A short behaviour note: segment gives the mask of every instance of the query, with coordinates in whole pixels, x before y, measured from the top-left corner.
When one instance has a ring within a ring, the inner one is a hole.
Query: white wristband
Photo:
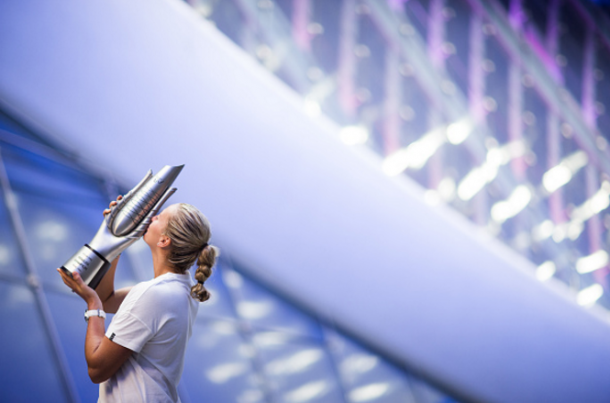
[[[84,315],[85,319],[85,320],[87,323],[90,317],[95,316],[100,317],[105,319],[106,318],[106,314],[103,310],[99,309],[95,310],[86,310]]]

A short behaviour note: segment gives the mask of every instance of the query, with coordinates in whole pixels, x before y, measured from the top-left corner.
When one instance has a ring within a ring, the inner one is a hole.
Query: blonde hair
[[[210,298],[210,293],[204,288],[203,284],[211,275],[219,251],[217,247],[209,245],[211,234],[210,224],[206,217],[194,206],[181,202],[169,219],[164,234],[169,237],[171,241],[167,258],[169,263],[180,273],[186,273],[193,264],[197,263],[195,278],[198,282],[191,290],[191,296],[202,302]]]

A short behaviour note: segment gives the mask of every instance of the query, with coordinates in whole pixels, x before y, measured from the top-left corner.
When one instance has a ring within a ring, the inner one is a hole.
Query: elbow
[[[112,313],[112,314],[116,313],[116,309],[117,310],[112,302],[115,295],[115,291],[113,291],[106,297],[108,298],[103,299],[102,302],[103,310],[107,313]]]
[[[104,374],[100,371],[90,367],[88,369],[88,374],[92,382],[96,384],[99,384],[109,379],[111,377],[105,374]]]

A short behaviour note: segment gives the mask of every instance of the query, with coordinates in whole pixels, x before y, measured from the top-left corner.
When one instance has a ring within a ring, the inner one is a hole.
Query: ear
[[[157,246],[161,248],[165,248],[169,246],[171,243],[171,239],[165,235],[161,235],[157,244]]]

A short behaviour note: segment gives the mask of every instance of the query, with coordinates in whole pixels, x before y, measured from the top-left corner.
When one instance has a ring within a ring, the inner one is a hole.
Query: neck
[[[154,274],[154,279],[161,275],[168,273],[174,273],[175,271],[173,267],[167,263],[166,255],[161,249],[157,249],[154,251],[152,251],[153,264]]]

